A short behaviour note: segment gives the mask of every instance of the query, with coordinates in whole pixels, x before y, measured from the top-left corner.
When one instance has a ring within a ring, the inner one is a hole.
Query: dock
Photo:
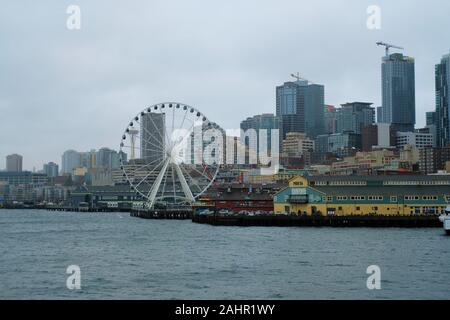
[[[130,216],[145,219],[156,219],[179,220],[191,220],[193,217],[193,210],[150,210],[140,209],[136,210],[134,209],[130,211]]]
[[[215,226],[229,226],[252,227],[350,227],[391,228],[442,228],[442,224],[439,220],[438,216],[384,216],[380,215],[366,216],[308,216],[286,215],[254,216],[240,216],[226,215],[228,216],[210,214],[212,215],[194,215],[192,221],[196,223],[207,224]]]

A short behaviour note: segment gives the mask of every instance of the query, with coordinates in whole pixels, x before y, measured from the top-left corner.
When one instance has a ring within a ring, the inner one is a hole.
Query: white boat
[[[445,209],[445,213],[439,217],[439,219],[443,224],[444,229],[447,235],[450,235],[450,207],[448,207]]]

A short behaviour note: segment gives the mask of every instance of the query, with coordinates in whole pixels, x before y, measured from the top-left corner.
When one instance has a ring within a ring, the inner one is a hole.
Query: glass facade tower
[[[414,131],[416,121],[415,114],[415,63],[413,58],[402,55],[404,54],[395,53],[383,58],[382,65],[382,110],[381,114],[382,122],[391,124],[394,130],[402,132],[410,132]]]
[[[450,53],[442,57],[441,63],[436,65],[435,69],[436,101],[436,112],[435,117],[437,133],[437,146],[441,147],[445,147],[450,145],[450,98],[449,92],[450,86]]]
[[[287,133],[293,132],[306,133],[307,136],[312,139],[321,134],[325,133],[324,114],[324,85],[312,84],[307,81],[297,81],[295,82],[287,82],[276,88],[276,115],[281,118],[282,124],[282,131],[281,136],[284,140]]]

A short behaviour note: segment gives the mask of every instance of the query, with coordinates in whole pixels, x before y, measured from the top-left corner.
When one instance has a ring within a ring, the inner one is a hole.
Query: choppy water
[[[363,229],[257,228],[217,227],[195,224],[189,221],[136,220],[123,213],[88,214],[84,213],[59,213],[42,211],[0,210],[0,299],[117,299],[374,299],[450,299],[450,237],[443,236],[443,229]],[[370,265],[381,266],[382,290],[371,291],[366,288],[366,268]],[[81,269],[81,290],[71,291],[66,288],[66,267],[77,264]]]

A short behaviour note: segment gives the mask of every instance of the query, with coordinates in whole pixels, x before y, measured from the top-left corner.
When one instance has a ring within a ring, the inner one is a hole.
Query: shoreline
[[[89,210],[77,208],[65,207],[54,207],[50,208],[40,207],[8,207],[0,209],[19,210],[44,210],[52,212],[100,213],[115,212],[129,213],[131,217],[143,219],[176,220],[190,220],[194,223],[216,226],[259,227],[317,227],[350,228],[442,228],[443,226],[438,216],[427,216],[421,215],[405,216],[397,215],[393,216],[383,215],[375,215],[321,216],[276,215],[261,215],[257,216],[212,214],[206,215],[195,214],[191,211],[187,210],[176,210],[172,211],[156,210],[151,211],[145,210],[131,210],[127,208],[90,208]]]

